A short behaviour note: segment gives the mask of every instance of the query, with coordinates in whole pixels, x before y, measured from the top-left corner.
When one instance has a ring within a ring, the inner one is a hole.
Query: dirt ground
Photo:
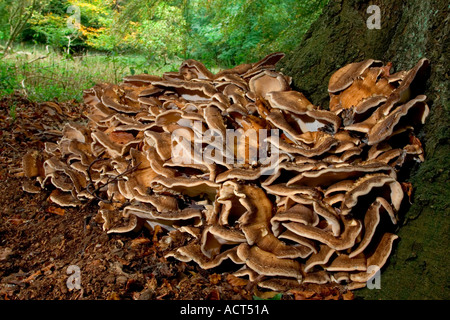
[[[97,206],[92,204],[83,208],[60,208],[48,199],[52,190],[44,190],[37,194],[28,194],[21,189],[25,178],[21,169],[21,158],[30,149],[43,150],[45,141],[58,141],[59,131],[67,121],[85,122],[83,105],[74,102],[58,103],[34,103],[18,95],[0,99],[0,300],[156,300],[160,299],[209,300],[246,300],[258,297],[265,299],[354,299],[353,293],[338,288],[310,286],[305,289],[283,293],[259,290],[254,284],[217,269],[204,271],[193,263],[187,263],[165,258],[159,242],[164,233],[145,230],[137,234],[106,234],[95,220]],[[76,288],[74,280],[78,270],[81,288]]]

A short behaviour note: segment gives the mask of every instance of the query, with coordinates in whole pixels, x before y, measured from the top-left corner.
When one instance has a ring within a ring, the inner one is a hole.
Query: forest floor
[[[74,101],[65,103],[34,103],[16,94],[0,99],[0,300],[156,300],[161,299],[206,300],[246,300],[258,298],[269,299],[354,299],[353,292],[344,291],[340,288],[311,285],[304,290],[282,293],[259,290],[255,284],[220,270],[203,270],[195,264],[166,259],[158,242],[164,233],[145,230],[137,234],[107,234],[95,219],[97,208],[94,204],[83,208],[60,208],[48,199],[51,190],[43,190],[37,194],[28,194],[21,189],[25,178],[21,168],[22,156],[31,149],[42,151],[46,141],[56,142],[59,138],[58,131],[69,121],[86,122],[83,105]],[[78,267],[81,283],[81,289],[73,288],[70,266]]]

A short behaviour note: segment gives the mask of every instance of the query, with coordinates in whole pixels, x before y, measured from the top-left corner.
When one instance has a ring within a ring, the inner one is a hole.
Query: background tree
[[[381,290],[371,290],[365,289],[357,293],[367,298],[386,299],[450,299],[448,288],[450,284],[448,271],[449,259],[449,208],[450,190],[448,186],[449,176],[450,135],[449,128],[449,50],[449,9],[447,0],[410,0],[406,1],[394,0],[336,0],[331,2],[324,9],[322,15],[312,25],[296,49],[290,52],[279,67],[287,74],[292,76],[295,88],[311,98],[314,104],[326,107],[328,103],[327,85],[331,74],[339,68],[349,63],[371,58],[393,63],[396,70],[410,69],[420,58],[427,57],[431,62],[431,72],[425,88],[421,88],[427,96],[431,112],[419,135],[425,149],[425,162],[411,169],[410,179],[415,189],[410,209],[402,217],[402,225],[398,233],[400,238],[389,265],[381,277]],[[366,11],[369,5],[378,5],[381,12],[381,29],[368,29],[366,23],[371,14]]]
[[[312,22],[318,17],[328,0],[250,0],[125,0],[120,1],[108,0],[21,0],[17,2],[7,0],[6,4],[0,4],[0,16],[4,17],[0,22],[0,39],[12,34],[9,44],[16,40],[47,45],[67,52],[69,47],[78,54],[86,49],[125,55],[135,53],[147,56],[149,64],[160,64],[165,65],[189,58],[201,60],[210,68],[228,68],[241,63],[257,60],[274,51],[288,51],[293,49],[301,36],[306,32]],[[67,26],[66,22],[70,15],[67,11],[70,5],[80,9],[81,24],[77,32]],[[14,8],[32,8],[20,21],[19,27],[10,32],[4,21],[14,19]],[[31,7],[31,3],[42,4]]]
[[[15,40],[21,33],[25,28],[28,22],[35,12],[41,9],[46,3],[46,1],[36,0],[5,0],[0,7],[1,16],[7,23],[9,30],[5,30],[7,34],[3,33],[6,39],[6,43],[3,49],[2,57],[6,56],[9,51],[11,50]]]

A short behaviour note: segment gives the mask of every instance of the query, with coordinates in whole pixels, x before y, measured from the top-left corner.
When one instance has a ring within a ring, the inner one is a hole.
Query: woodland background
[[[33,100],[70,99],[81,100],[82,90],[88,88],[101,81],[118,82],[123,76],[138,73],[160,74],[166,71],[176,70],[181,62],[188,58],[200,60],[213,71],[228,68],[244,62],[253,62],[274,51],[288,52],[294,49],[313,21],[317,19],[328,0],[299,1],[291,0],[257,0],[253,1],[235,0],[171,0],[167,1],[153,0],[142,1],[133,0],[1,0],[0,8],[0,96],[20,89]]]

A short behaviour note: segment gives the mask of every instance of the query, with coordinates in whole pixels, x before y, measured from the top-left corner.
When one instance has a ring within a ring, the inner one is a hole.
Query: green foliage
[[[7,24],[9,14],[7,8],[7,2],[5,1],[0,1],[0,41],[6,41],[9,30],[8,31],[9,27]]]
[[[9,111],[9,115],[13,123],[16,119],[17,115],[16,109],[18,104],[14,103],[10,106]]]
[[[12,51],[7,59],[0,57],[0,96],[20,89],[34,99],[75,98],[79,100],[84,89],[99,81],[119,82],[125,74],[158,73],[177,70],[181,61],[190,58],[200,60],[214,72],[246,62],[253,62],[272,52],[279,51],[288,52],[296,46],[311,24],[318,16],[328,0],[144,0],[1,0],[0,5],[0,49],[2,44],[16,44],[16,53]],[[67,22],[74,17],[70,10],[74,5],[79,11],[79,22],[72,28]],[[32,52],[19,53],[18,41],[28,44],[24,48]],[[14,14],[21,19],[14,29],[8,23],[14,19]],[[48,47],[43,53],[33,49],[43,45]],[[21,14],[16,13],[17,8],[22,9]],[[30,50],[30,44],[34,44],[34,48]]]
[[[14,77],[14,68],[0,61],[0,97],[3,95],[8,95],[13,93],[14,91],[15,80]]]
[[[92,54],[80,56],[74,56],[56,51],[47,52],[45,48],[40,46],[18,46],[17,49],[24,53],[11,55],[0,61],[0,98],[18,91],[34,101],[50,101],[56,99],[63,101],[75,99],[81,102],[83,90],[90,88],[97,83],[102,82],[117,83],[125,76],[133,72],[137,74],[144,73],[155,74],[175,70],[181,61],[157,67],[148,62],[146,55],[134,54],[120,55],[116,52],[109,54]]]
[[[102,46],[97,44],[99,38],[101,43],[101,39],[106,30],[112,25],[112,11],[108,1],[85,1],[73,0],[59,1],[51,0],[40,12],[36,12],[30,20],[27,28],[23,34],[23,41],[31,41],[41,44],[49,45],[53,48],[58,48],[67,51],[68,46],[74,52],[89,48],[97,48],[109,50],[114,48],[108,42]],[[75,21],[74,27],[68,26],[68,20],[73,19],[73,11],[68,10],[73,7],[79,8],[79,15],[80,21]]]
[[[71,31],[66,27],[66,21],[64,17],[52,14],[43,14],[39,12],[33,15],[32,19],[30,19],[30,26],[24,33],[24,40],[30,39],[37,43],[47,44],[55,48],[59,48],[64,47],[68,45],[68,40],[67,36],[71,35]]]
[[[65,50],[69,44],[76,51],[83,49],[93,49],[103,51],[116,51],[121,53],[138,52],[147,55],[149,60],[159,63],[164,63],[176,57],[183,59],[192,58],[204,61],[207,65],[228,67],[259,58],[271,52],[292,50],[311,24],[317,17],[328,0],[299,1],[295,0],[236,0],[232,1],[226,0],[131,0],[125,1],[101,0],[40,0],[40,10],[33,13],[21,34],[21,39]],[[81,20],[78,30],[73,30],[66,25],[70,15],[67,11],[70,5],[79,7]],[[12,0],[8,0],[0,3],[0,16],[5,22],[11,13]],[[7,23],[0,23],[0,39],[6,39],[9,33]],[[24,2],[31,0],[20,0]]]
[[[255,60],[271,52],[292,50],[311,24],[318,16],[328,0],[299,1],[295,0],[236,0],[232,1],[226,0],[130,0],[126,1],[100,0],[41,0],[40,10],[33,13],[21,35],[23,41],[31,41],[63,49],[69,45],[77,50],[89,48],[102,51],[139,52],[147,55],[150,60],[160,63],[178,57],[183,59],[193,58],[205,61],[207,65],[228,67],[251,60]],[[70,15],[67,11],[70,5],[79,7],[81,20],[78,30],[69,29],[66,22]],[[7,18],[11,11],[12,1],[8,0],[0,3],[0,17]],[[6,23],[0,23],[0,39],[5,39],[9,32]]]
[[[279,293],[275,295],[271,298],[264,299],[264,298],[259,297],[255,295],[253,296],[253,300],[281,300],[283,295],[282,293]]]
[[[2,29],[2,36],[6,41],[5,45],[2,49],[2,54],[1,58],[5,57],[11,50],[15,42],[26,28],[28,22],[33,15],[45,6],[47,0],[4,0],[3,4],[0,8],[0,15],[2,18],[0,24],[0,29]]]
[[[315,0],[309,1],[287,0],[280,1],[270,0],[256,0],[252,1],[238,0],[233,1],[217,0],[212,2],[207,0],[189,1],[191,7],[190,14],[187,18],[191,26],[190,41],[190,56],[210,63],[213,57],[216,64],[228,67],[257,59],[272,52],[279,51],[287,52],[294,49],[311,24],[318,16],[328,0]]]

